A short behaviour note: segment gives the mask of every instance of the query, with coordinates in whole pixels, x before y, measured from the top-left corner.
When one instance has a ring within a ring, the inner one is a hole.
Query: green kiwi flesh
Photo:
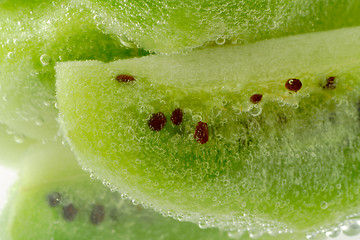
[[[155,240],[160,239],[168,240],[181,239],[198,240],[202,239],[221,240],[230,239],[226,232],[222,232],[217,229],[201,229],[195,224],[177,221],[171,218],[166,218],[151,210],[122,199],[120,193],[112,192],[100,182],[89,177],[79,166],[74,156],[68,148],[59,144],[33,145],[25,157],[20,177],[7,207],[6,219],[3,218],[0,226],[3,240],[46,240],[50,239],[59,240],[81,239],[101,240],[108,240],[121,239],[128,240],[151,239]],[[267,235],[264,239],[272,239]]]
[[[71,5],[67,1],[47,2],[35,1],[31,3],[21,1],[0,3],[0,110],[0,122],[21,133],[32,138],[41,139],[55,139],[58,129],[56,122],[57,111],[55,107],[55,72],[54,68],[55,62],[74,60],[87,60],[96,59],[104,62],[146,54],[136,48],[126,48],[116,36],[104,33],[98,28],[89,10]]]
[[[76,0],[75,2],[90,9],[96,21],[105,32],[116,34],[121,38],[156,53],[170,53],[186,51],[208,44],[245,43],[271,38],[285,36],[302,33],[320,31],[360,25],[360,19],[355,16],[360,16],[360,3],[356,0],[339,1],[335,0],[299,0],[295,1],[281,0],[264,1],[260,0],[222,0],[214,1],[210,0],[172,1],[161,0],[157,1],[143,1],[135,0],[131,1],[113,0]]]
[[[299,232],[314,231],[339,224],[352,214],[359,213],[360,182],[359,133],[359,113],[360,27],[354,27],[331,31],[307,34],[258,42],[241,46],[223,46],[193,51],[185,55],[160,56],[156,55],[107,63],[95,61],[60,63],[56,65],[57,98],[63,132],[84,168],[135,200],[152,206],[158,210],[184,217],[188,220],[226,229],[235,228],[243,229],[252,228],[272,232],[288,230]],[[183,111],[181,125],[174,124],[173,112],[179,108]]]

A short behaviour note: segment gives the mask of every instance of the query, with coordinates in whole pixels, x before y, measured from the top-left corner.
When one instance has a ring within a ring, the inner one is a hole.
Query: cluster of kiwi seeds
[[[158,113],[153,113],[148,122],[149,128],[153,131],[158,131],[162,130],[165,126],[167,122],[167,118],[165,114],[161,112],[156,112]],[[209,139],[209,131],[207,123],[200,121],[196,124],[194,135],[194,139],[201,144],[207,143]],[[285,84],[285,88],[291,93],[295,93],[299,91],[302,87],[302,83],[300,79],[292,78],[287,80]],[[183,120],[183,110],[180,108],[176,108],[171,115],[171,122],[175,125],[180,125]],[[324,89],[335,89],[337,83],[335,77],[331,76],[326,79],[325,83],[319,85]],[[127,83],[136,81],[136,77],[126,74],[120,74],[115,77],[115,79],[120,82]],[[258,104],[263,99],[263,94],[258,93],[251,95],[249,101],[253,104]]]
[[[74,221],[75,220],[79,210],[78,207],[73,205],[73,203],[64,203],[67,201],[64,201],[63,196],[58,192],[52,192],[47,195],[47,199],[48,203],[49,206],[54,208],[57,207],[62,207],[62,215],[64,220],[70,222]],[[89,222],[93,224],[94,225],[99,225],[104,221],[105,215],[105,209],[103,205],[99,204],[96,204],[92,206],[92,210],[90,215],[89,218]]]
[[[347,218],[344,222],[329,229],[322,229],[312,232],[306,234],[306,239],[313,239],[324,234],[327,237],[337,237],[342,232],[349,236],[353,236],[357,234],[357,227],[360,222],[357,223],[358,216],[356,214]],[[161,131],[167,123],[167,116],[162,112],[156,112],[158,113],[153,113],[148,121],[148,127],[153,131]],[[194,139],[201,144],[205,144],[209,139],[209,132],[207,123],[199,121],[195,128]],[[284,88],[291,94],[297,93],[303,86],[301,80],[296,78],[291,78],[286,81]],[[335,90],[338,83],[338,78],[334,76],[330,76],[323,80],[319,84],[319,88],[325,90]],[[180,108],[176,108],[171,114],[171,122],[175,125],[180,125],[183,121],[183,110]],[[126,83],[135,82],[137,77],[127,74],[120,74],[115,77],[118,82]],[[261,102],[263,98],[263,94],[259,93],[252,94],[249,99],[250,103],[257,104]],[[231,232],[230,230],[229,236],[236,238],[242,235],[243,232],[239,231]],[[360,100],[358,106],[358,111],[360,115]],[[280,120],[286,121],[286,119],[282,119],[282,116],[279,116]],[[172,216],[172,214],[162,214],[165,216]],[[287,118],[284,115],[283,118]],[[287,233],[287,230],[283,231]]]

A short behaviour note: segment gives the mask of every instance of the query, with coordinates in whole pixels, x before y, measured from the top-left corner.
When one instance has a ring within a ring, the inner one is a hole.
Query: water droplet
[[[49,55],[45,54],[43,54],[42,56],[41,54],[40,60],[42,64],[43,66],[44,64],[44,66],[49,64],[51,61],[51,57]]]

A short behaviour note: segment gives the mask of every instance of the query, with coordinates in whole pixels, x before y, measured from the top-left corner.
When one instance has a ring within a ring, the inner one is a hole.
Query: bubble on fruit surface
[[[335,238],[339,236],[340,236],[341,232],[341,229],[339,227],[335,227],[337,228],[334,228],[325,232],[325,235],[328,237]]]
[[[250,115],[255,117],[260,115],[262,112],[262,108],[257,106],[252,106],[249,111]]]
[[[216,42],[217,45],[224,45],[226,41],[227,40],[223,37],[218,37],[220,38],[217,38],[215,42]]]
[[[14,140],[15,142],[20,144],[23,143],[24,143],[26,137],[22,134],[15,134],[14,136]]]
[[[196,114],[192,116],[192,120],[195,122],[199,122],[202,121],[202,116],[198,114]]]
[[[8,52],[7,56],[9,59],[13,59],[14,57],[14,52]]]
[[[45,66],[49,64],[50,64],[51,60],[51,57],[49,55],[45,54],[44,54],[40,56],[40,61],[44,67]]]
[[[320,205],[321,209],[325,210],[326,209],[328,208],[328,203],[325,201],[323,201]]]
[[[315,233],[310,233],[306,234],[306,239],[308,240],[312,240],[316,238],[317,234],[318,233],[313,232]]]
[[[340,227],[343,233],[344,234],[348,236],[354,236],[359,234],[360,232],[360,220],[356,219],[349,219],[351,220],[346,220],[341,227]]]
[[[38,116],[35,120],[35,124],[38,126],[42,126],[44,123],[44,119],[43,118],[39,116],[39,118]]]

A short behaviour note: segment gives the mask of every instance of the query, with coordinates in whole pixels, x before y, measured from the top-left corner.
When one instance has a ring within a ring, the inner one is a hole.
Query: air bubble
[[[204,221],[200,221],[198,224],[199,228],[204,229],[208,228],[208,226],[206,222]]]
[[[45,54],[43,54],[42,56],[41,54],[40,61],[42,64],[42,65],[46,66],[47,65],[51,62],[51,57],[49,55]]]
[[[219,37],[221,38],[216,39],[215,43],[218,45],[222,45],[225,44],[226,40],[224,37]]]
[[[35,124],[38,126],[42,126],[44,122],[44,121],[40,116],[39,118],[35,120]]]
[[[359,234],[360,232],[360,221],[355,219],[350,220],[346,221],[344,225],[340,227],[342,228],[341,229],[345,235],[350,236],[354,236]]]
[[[48,107],[52,104],[48,101],[45,101],[43,102],[44,106]]]
[[[341,229],[339,228],[335,228],[331,230],[326,232],[325,235],[328,237],[335,238],[339,236],[341,232]]]
[[[262,111],[262,108],[260,107],[255,106],[253,107],[249,110],[250,115],[254,116],[255,117],[260,115]]]
[[[250,238],[255,239],[256,239],[260,238],[263,234],[263,232],[259,231],[251,231],[249,234]]]
[[[244,231],[240,230],[232,232],[228,232],[228,234],[227,234],[229,238],[235,238],[233,239],[237,238],[235,239],[242,237],[244,235]]]
[[[16,134],[18,135],[14,135],[14,140],[16,143],[20,143],[19,144],[24,142],[25,140],[25,136],[21,134]]]
[[[116,168],[120,167],[119,166],[119,162],[117,161],[113,161],[113,166]]]
[[[194,122],[198,122],[202,121],[202,117],[199,115],[193,115],[192,118]]]
[[[321,209],[325,210],[326,209],[328,208],[328,203],[325,201],[323,201],[320,205]]]
[[[316,238],[316,233],[309,233],[306,235],[306,239],[311,240]]]
[[[8,58],[11,59],[14,57],[14,53],[13,52],[9,52],[7,55]]]

